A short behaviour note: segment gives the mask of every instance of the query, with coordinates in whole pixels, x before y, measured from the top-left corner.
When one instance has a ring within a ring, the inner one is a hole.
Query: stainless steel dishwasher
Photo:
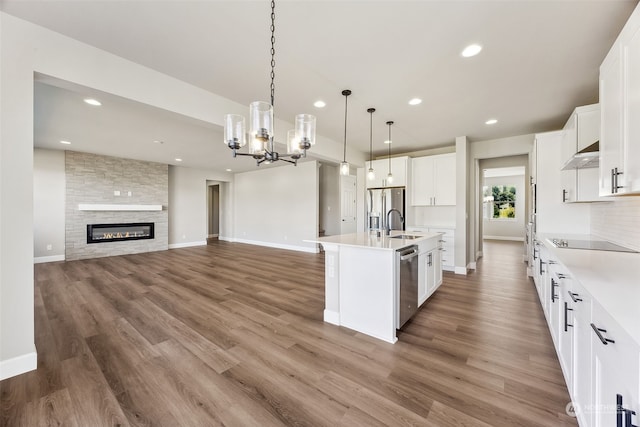
[[[416,313],[418,306],[418,245],[413,245],[396,251],[396,264],[399,273],[398,292],[398,300],[397,323],[396,327],[399,329]]]

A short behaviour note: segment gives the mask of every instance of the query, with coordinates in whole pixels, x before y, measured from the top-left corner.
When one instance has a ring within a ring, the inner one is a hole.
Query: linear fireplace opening
[[[120,224],[87,224],[87,244],[131,240],[154,239],[154,223],[122,223]]]

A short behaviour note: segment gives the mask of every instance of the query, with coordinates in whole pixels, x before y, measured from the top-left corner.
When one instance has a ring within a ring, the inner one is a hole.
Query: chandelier
[[[275,151],[274,114],[273,114],[275,86],[275,0],[271,0],[271,42],[270,103],[261,101],[252,102],[249,106],[249,129],[247,133],[244,115],[228,114],[224,116],[224,142],[233,152],[233,157],[240,156],[250,156],[254,158],[258,166],[263,163],[271,163],[280,160],[297,165],[297,161],[302,157],[306,157],[307,150],[315,144],[316,132],[316,117],[309,114],[296,114],[294,129],[287,132],[287,154],[281,154]],[[248,153],[237,151],[249,142]]]

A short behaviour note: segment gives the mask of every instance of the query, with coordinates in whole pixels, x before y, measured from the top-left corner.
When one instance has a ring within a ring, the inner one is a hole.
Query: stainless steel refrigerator
[[[396,187],[394,188],[379,188],[367,190],[367,225],[369,230],[382,230],[386,228],[387,214],[391,209],[397,209],[401,214],[403,219],[405,216],[405,187]],[[391,229],[396,230],[405,230],[405,224],[397,213],[390,214]]]

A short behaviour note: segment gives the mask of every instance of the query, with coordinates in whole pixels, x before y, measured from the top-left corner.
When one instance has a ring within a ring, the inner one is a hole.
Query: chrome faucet
[[[391,228],[390,219],[390,214],[394,211],[398,213],[401,222],[404,224],[404,219],[401,213],[398,209],[392,208],[394,209],[390,209],[387,213],[386,230],[386,236],[390,235]]]

